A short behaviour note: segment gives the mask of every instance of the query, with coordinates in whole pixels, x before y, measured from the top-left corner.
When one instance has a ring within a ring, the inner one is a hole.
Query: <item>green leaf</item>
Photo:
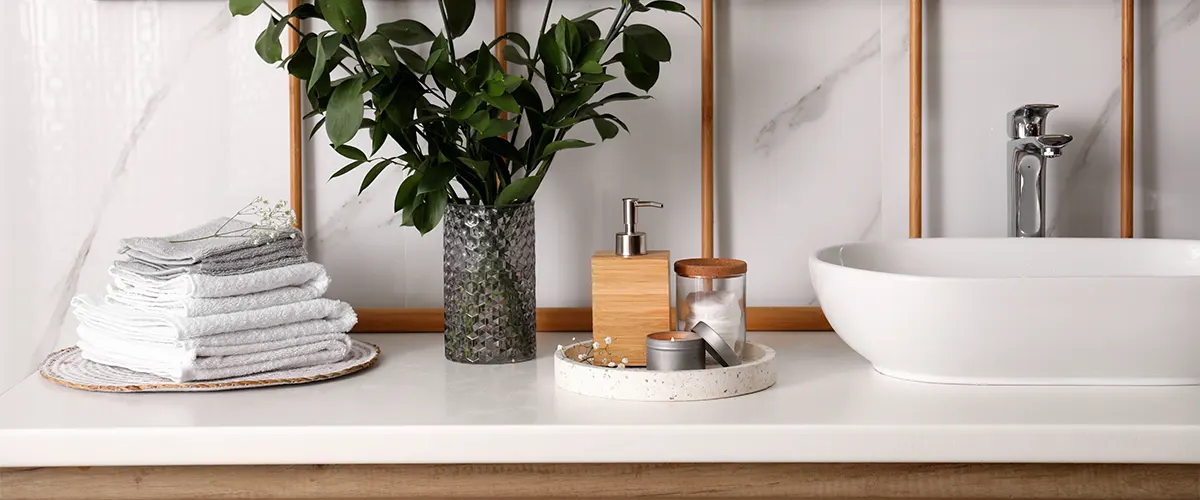
[[[229,0],[229,9],[231,14],[235,16],[253,14],[261,4],[263,0]]]
[[[402,45],[412,46],[432,42],[437,37],[428,27],[418,21],[406,19],[384,24],[380,24],[377,28],[377,32],[390,40]]]
[[[513,63],[523,65],[529,65],[531,61],[513,45],[507,45],[503,48],[502,53],[505,59],[506,60]]]
[[[480,143],[485,150],[503,158],[513,162],[518,165],[524,165],[521,160],[522,156],[520,152],[511,142],[497,137],[481,139]]]
[[[546,146],[542,154],[541,159],[544,159],[562,150],[582,148],[592,146],[595,144],[576,139],[567,139],[564,140],[552,142]]]
[[[502,94],[498,96],[493,96],[486,93],[481,95],[484,101],[495,107],[513,114],[519,114],[521,109],[515,98],[509,94]]]
[[[654,61],[663,62],[670,61],[672,55],[670,43],[664,34],[652,26],[641,24],[634,24],[626,27],[624,31],[625,48],[633,46],[637,48],[637,52]]]
[[[422,73],[429,73],[434,67],[445,55],[445,51],[441,48],[434,50],[426,61],[424,68],[420,68]],[[415,72],[419,68],[413,68]]]
[[[476,8],[476,0],[443,0],[446,11],[446,26],[451,39],[456,38],[464,34],[472,24]]]
[[[456,65],[446,61],[439,61],[434,66],[433,73],[436,80],[443,86],[458,92],[462,91],[465,84],[466,76]]]
[[[567,73],[571,72],[571,61],[564,49],[556,42],[554,36],[548,33],[542,37],[538,47],[539,53],[546,63],[558,73]]]
[[[436,228],[442,219],[448,202],[448,194],[444,190],[427,194],[424,203],[417,207],[413,217],[415,225],[422,235],[426,234]]]
[[[267,28],[262,31],[255,42],[255,49],[259,56],[267,63],[275,63],[281,61],[282,55],[282,45],[280,39],[283,30],[287,25],[287,20],[281,20],[277,21],[273,18],[270,18]]]
[[[314,4],[306,3],[301,3],[289,14],[290,16],[301,20],[313,18],[322,18],[321,14],[317,10]]]
[[[611,11],[613,7],[606,7],[602,8],[598,8],[594,11],[586,13],[581,16],[571,20],[576,23],[581,22],[581,20],[591,19],[596,14],[606,11]]]
[[[602,84],[617,79],[617,77],[612,75],[601,73],[596,74],[585,74],[579,77],[577,81],[590,84]]]
[[[602,40],[597,40],[589,43],[587,46],[585,52],[581,61],[585,64],[589,62],[598,62],[601,60],[606,49],[606,43]]]
[[[418,188],[418,193],[428,193],[438,191],[444,191],[447,185],[455,176],[455,170],[453,166],[447,163],[433,165],[425,169],[423,177]]]
[[[391,165],[391,160],[385,160],[375,165],[368,173],[367,173],[362,182],[360,187],[359,194],[361,194],[382,172],[387,166]]]
[[[656,82],[659,76],[660,67],[659,62],[626,49],[626,51],[618,55],[623,65],[626,78],[629,82],[637,88],[648,92]]]
[[[412,204],[404,208],[401,225],[404,226],[411,227],[415,227],[414,215],[418,206],[424,202],[424,195],[417,195]]]
[[[462,94],[456,98],[451,108],[451,117],[456,120],[460,121],[464,121],[471,117],[475,112],[482,100],[482,99],[476,96],[469,96]]]
[[[499,63],[490,50],[487,50],[486,46],[481,45],[480,49],[476,52],[477,56],[475,67],[475,75],[484,78],[485,80],[490,79],[495,74],[499,72]]]
[[[359,166],[365,163],[365,160],[357,160],[348,164],[331,175],[330,180],[337,177],[341,176],[353,170]]]
[[[530,54],[530,45],[527,39],[519,33],[515,32],[508,32],[496,38],[490,43],[488,44],[487,48],[491,49],[497,45],[502,40],[507,40],[519,47],[523,50],[525,54]]]
[[[416,200],[417,194],[417,186],[420,184],[423,174],[419,172],[415,172],[403,181],[397,190],[394,205],[394,212],[399,212],[404,209],[413,205]]]
[[[409,69],[414,72],[422,72],[426,65],[426,61],[424,58],[414,51],[405,47],[399,47],[396,50],[400,58]]]
[[[377,73],[377,74],[366,80],[363,85],[361,91],[364,94],[374,89],[377,85],[383,81],[385,75],[381,73]]]
[[[388,53],[394,51],[387,38],[377,33],[371,35],[359,42],[359,49],[365,62],[374,66],[384,67],[389,66],[389,60]]]
[[[488,110],[479,110],[466,119],[466,123],[479,132],[482,133],[486,130],[491,120]]]
[[[541,176],[534,176],[516,180],[503,189],[496,199],[496,205],[511,205],[530,200],[540,185],[542,178]]]
[[[511,93],[516,91],[521,86],[525,79],[518,75],[506,75],[503,77],[504,93]]]
[[[313,127],[310,133],[309,139],[311,140],[317,131],[320,130],[321,126],[325,123],[326,119],[325,117],[322,117]]]
[[[562,16],[556,24],[554,37],[556,42],[572,60],[582,50],[582,42],[578,28],[574,23]]]
[[[699,20],[694,17],[691,13],[686,12],[685,6],[677,2],[666,0],[658,0],[647,3],[646,7],[650,9],[656,9],[666,11],[683,13],[693,20],[697,26],[702,26]]]
[[[486,161],[470,158],[462,155],[458,160],[471,167],[477,171],[482,178],[488,178],[490,163]]]
[[[603,67],[596,61],[586,61],[577,68],[580,73],[591,74],[599,74],[603,72]]]
[[[485,129],[480,132],[481,138],[486,138],[499,136],[517,129],[519,125],[515,121],[503,119],[490,119]]]
[[[326,65],[330,58],[335,52],[342,39],[342,35],[338,34],[332,34],[328,36],[322,36],[316,39],[314,45],[315,45],[314,64],[312,72],[308,80],[308,91],[311,92],[316,84],[325,73]]]
[[[377,153],[387,139],[386,127],[381,124],[377,124],[371,128],[370,134],[372,141],[372,145],[371,154],[373,155]]]
[[[606,104],[614,102],[630,101],[650,99],[654,97],[647,95],[638,95],[627,92],[618,92],[605,97],[590,105],[589,108],[597,108]]]
[[[531,83],[527,81],[523,81],[519,87],[512,92],[513,95],[522,108],[540,113],[544,111],[542,104],[541,97]]]
[[[602,118],[598,118],[593,121],[596,129],[602,140],[610,139],[619,134],[619,127],[612,122]]]
[[[362,122],[364,113],[363,104],[363,96],[361,91],[363,82],[361,78],[356,78],[345,82],[335,88],[331,97],[326,114],[327,120],[326,127],[327,135],[335,147],[343,145],[355,136]]]
[[[366,154],[357,148],[348,144],[344,144],[333,149],[342,156],[352,160],[358,160],[365,161],[368,159]]]
[[[586,20],[575,23],[579,31],[581,40],[585,46],[594,41],[601,41],[602,34],[599,26],[593,20]]]
[[[356,41],[362,36],[366,27],[367,19],[367,14],[362,0],[316,0],[316,5],[323,15],[327,23],[337,32],[344,35],[352,35]]]

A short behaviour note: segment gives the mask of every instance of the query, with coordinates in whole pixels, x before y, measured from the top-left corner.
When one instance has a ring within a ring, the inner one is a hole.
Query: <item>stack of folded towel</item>
[[[82,356],[90,361],[153,374],[180,382],[231,378],[283,369],[319,365],[340,361],[349,354],[351,343],[347,333],[358,319],[348,303],[322,298],[330,281],[323,266],[307,260],[302,234],[294,229],[265,232],[239,220],[222,218],[177,235],[158,238],[134,238],[122,240],[120,252],[128,259],[115,262],[109,270],[113,280],[102,304],[81,296],[72,301],[73,312],[79,320],[78,335]]]

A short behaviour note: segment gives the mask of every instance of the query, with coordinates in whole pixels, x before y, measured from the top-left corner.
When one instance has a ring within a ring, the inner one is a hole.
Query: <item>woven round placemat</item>
[[[227,379],[190,382],[177,382],[153,375],[101,364],[84,359],[78,347],[70,347],[51,354],[40,366],[39,371],[42,377],[58,384],[77,389],[101,392],[203,392],[242,389],[307,383],[335,378],[362,370],[372,365],[378,358],[380,351],[378,347],[369,343],[353,340],[350,355],[342,361],[315,366],[280,370]]]

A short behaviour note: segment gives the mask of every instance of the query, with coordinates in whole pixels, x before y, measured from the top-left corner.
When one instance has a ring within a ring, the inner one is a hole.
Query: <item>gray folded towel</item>
[[[262,254],[237,260],[215,261],[207,259],[198,263],[189,265],[165,265],[148,262],[139,258],[114,262],[113,266],[123,271],[147,277],[162,279],[168,279],[187,274],[202,274],[220,276],[243,274],[294,265],[308,262],[307,252],[302,248],[290,247],[282,247]]]
[[[274,238],[264,230],[250,230],[252,224],[237,219],[219,218],[178,234],[164,237],[139,237],[123,239],[120,243],[120,253],[154,266],[167,267],[200,265],[198,272],[202,272],[208,264],[229,263],[268,262],[269,257],[282,249],[290,248],[299,250],[302,256],[304,246],[302,233],[294,228],[288,228],[276,233]],[[227,236],[206,238],[219,230]]]

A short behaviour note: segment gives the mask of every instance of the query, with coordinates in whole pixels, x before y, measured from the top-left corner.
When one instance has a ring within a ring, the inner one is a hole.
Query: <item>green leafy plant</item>
[[[403,168],[408,174],[395,193],[394,211],[402,214],[402,221],[426,234],[440,223],[447,204],[504,205],[530,202],[559,152],[592,146],[591,142],[565,136],[576,126],[590,122],[602,140],[613,139],[626,124],[603,108],[611,103],[647,99],[651,96],[619,91],[600,97],[603,85],[618,78],[614,68],[619,65],[626,79],[636,88],[648,92],[659,78],[661,64],[670,61],[673,52],[666,36],[652,25],[628,23],[632,15],[656,10],[689,14],[675,1],[622,0],[618,5],[550,23],[553,0],[548,0],[539,31],[533,42],[513,31],[465,52],[459,42],[474,20],[476,0],[438,0],[441,16],[438,33],[419,21],[407,19],[376,25],[374,32],[367,33],[367,15],[361,0],[316,0],[284,15],[262,0],[229,0],[232,15],[250,15],[265,6],[273,14],[254,47],[263,60],[279,65],[301,80],[312,110],[308,117],[321,116],[309,137],[323,126],[334,150],[350,161],[331,176],[336,178],[366,166],[359,193],[368,188],[386,168]],[[303,37],[296,52],[284,56],[279,36],[290,27]],[[323,20],[327,30],[303,33],[291,20]],[[396,156],[377,156],[386,141],[394,141],[404,153]],[[370,152],[349,144],[361,132],[370,136]],[[592,18],[609,10],[616,14],[605,30]],[[512,72],[505,72],[492,52],[499,44]],[[621,37],[620,51],[610,56],[616,38]]]

